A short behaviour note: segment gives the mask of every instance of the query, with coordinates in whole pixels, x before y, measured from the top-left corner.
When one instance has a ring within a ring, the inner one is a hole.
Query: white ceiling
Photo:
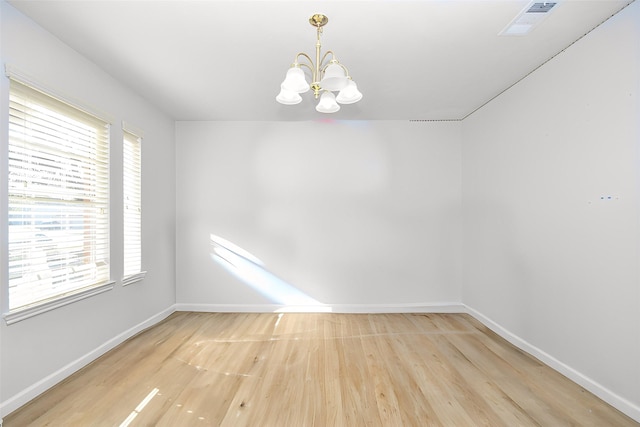
[[[544,21],[527,36],[501,36],[497,35],[531,2],[527,0],[396,0],[250,1],[176,0],[168,1],[8,0],[12,5],[116,78],[129,86],[177,120],[308,120],[328,117],[315,111],[311,92],[306,94],[303,102],[295,106],[283,106],[274,100],[287,69],[298,51],[314,55],[316,34],[308,19],[313,13],[322,13],[330,17],[322,39],[323,51],[331,49],[348,70],[364,96],[360,103],[343,106],[340,112],[330,115],[332,119],[384,119],[453,120],[463,118],[522,78],[628,4],[631,0],[560,0]]]

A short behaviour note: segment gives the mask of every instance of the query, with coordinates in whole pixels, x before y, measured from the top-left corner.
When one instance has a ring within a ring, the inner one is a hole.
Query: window
[[[108,123],[12,78],[10,83],[8,162],[8,286],[9,314],[5,317],[8,323],[15,312],[33,311],[40,312],[111,288],[109,258],[109,127]]]
[[[123,203],[124,225],[124,272],[123,285],[130,284],[143,278],[144,274],[141,267],[141,208],[141,137],[127,130],[125,125],[123,144]]]

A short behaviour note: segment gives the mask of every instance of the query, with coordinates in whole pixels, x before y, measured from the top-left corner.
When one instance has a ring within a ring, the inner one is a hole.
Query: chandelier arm
[[[331,60],[336,60],[335,57],[335,55],[333,51],[329,50],[323,55],[321,60],[320,60],[318,65],[324,70],[328,64],[328,63],[323,66],[322,65],[325,61],[326,60],[328,55],[331,55],[331,59],[329,62],[333,61]]]
[[[309,55],[303,52],[301,52],[296,55],[293,66],[306,67],[309,71],[312,77],[312,80],[315,81],[315,73],[316,75],[315,66],[313,62],[313,61]],[[307,63],[303,61],[299,61],[300,57],[304,58],[305,60],[309,62]]]
[[[305,67],[309,70],[312,77],[312,81],[316,82],[315,81],[315,77],[316,73],[315,68],[313,61],[309,55],[303,52],[301,52],[296,55],[295,63],[301,67],[303,66]],[[303,62],[298,62],[298,59],[301,57],[305,58],[308,62],[309,63]]]
[[[306,67],[313,75],[313,71],[314,71],[311,65],[304,63],[299,63],[299,64],[302,68],[303,66]]]
[[[295,63],[297,63],[302,65],[305,63],[299,63],[298,60],[301,56],[307,59],[308,60],[310,65],[307,66],[313,67],[313,61],[309,55],[303,52],[301,52],[297,54],[295,58]]]

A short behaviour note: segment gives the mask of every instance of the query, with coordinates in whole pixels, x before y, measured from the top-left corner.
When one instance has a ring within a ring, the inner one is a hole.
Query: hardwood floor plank
[[[472,316],[460,314],[199,313],[179,312],[117,347],[4,419],[4,427],[25,426],[164,426],[171,427],[190,426],[484,426],[640,426],[592,394],[491,332]]]

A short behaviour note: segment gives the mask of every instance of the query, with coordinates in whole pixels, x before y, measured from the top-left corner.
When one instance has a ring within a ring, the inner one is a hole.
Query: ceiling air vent
[[[550,11],[556,6],[557,2],[532,2],[527,5],[511,22],[498,35],[525,35],[529,33],[547,17]]]
[[[555,2],[544,2],[540,3],[535,3],[528,9],[526,13],[546,13],[550,11],[556,4]]]

